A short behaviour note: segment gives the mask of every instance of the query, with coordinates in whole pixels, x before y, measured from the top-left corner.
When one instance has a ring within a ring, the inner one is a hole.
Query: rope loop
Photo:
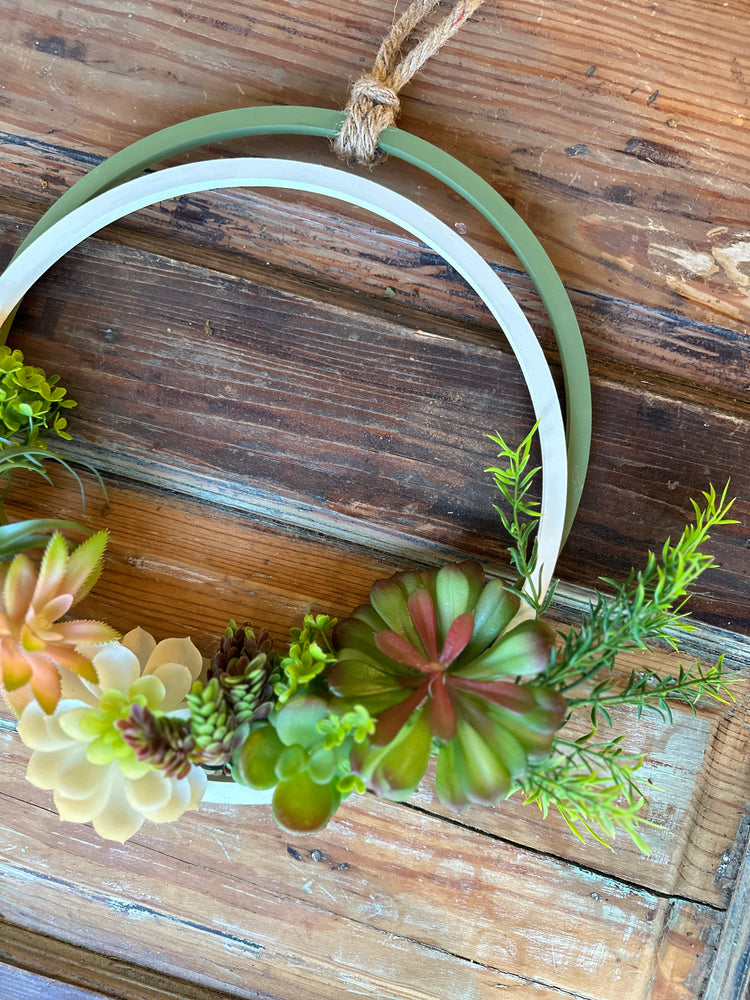
[[[347,117],[334,143],[334,148],[340,158],[348,162],[372,165],[378,158],[378,146],[379,138],[384,129],[394,124],[400,109],[399,92],[412,78],[424,64],[465,22],[483,2],[483,0],[456,0],[452,9],[443,20],[438,23],[426,37],[401,58],[402,46],[418,26],[441,0],[415,0],[394,25],[378,51],[372,71],[363,75],[353,84],[346,110]]]

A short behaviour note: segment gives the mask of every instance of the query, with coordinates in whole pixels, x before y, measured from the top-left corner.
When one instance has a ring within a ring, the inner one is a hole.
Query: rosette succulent
[[[104,623],[85,620],[60,620],[88,593],[100,575],[107,534],[103,531],[95,534],[71,552],[64,537],[57,533],[50,539],[39,567],[23,554],[16,555],[6,571],[0,596],[0,680],[6,699],[18,715],[34,698],[50,714],[58,703],[61,687],[60,672],[67,669],[94,683],[98,678],[89,658],[78,647],[111,642],[120,635]]]
[[[132,718],[134,708],[146,710],[159,718],[184,710],[187,693],[203,665],[201,654],[189,639],[167,639],[157,644],[148,633],[136,628],[121,640],[91,649],[95,683],[62,669],[62,697],[51,715],[35,701],[28,703],[20,717],[17,730],[23,742],[33,750],[26,778],[38,788],[54,791],[54,802],[62,821],[91,822],[101,837],[124,842],[139,829],[146,818],[158,823],[176,821],[185,810],[197,808],[205,791],[206,776],[202,769],[188,762],[177,774],[167,761],[146,758],[127,738],[121,723]]]
[[[434,571],[400,573],[372,585],[369,602],[339,624],[333,634],[338,661],[325,673],[329,688],[344,704],[359,703],[378,721],[372,738],[354,748],[351,765],[378,794],[399,800],[414,792],[426,769],[433,742],[439,746],[435,790],[445,804],[458,810],[471,803],[492,804],[507,794],[514,780],[524,774],[529,760],[545,756],[566,714],[566,701],[553,690],[529,680],[546,668],[555,638],[549,627],[534,619],[512,624],[521,601],[498,580],[487,581],[479,563],[466,560]]]

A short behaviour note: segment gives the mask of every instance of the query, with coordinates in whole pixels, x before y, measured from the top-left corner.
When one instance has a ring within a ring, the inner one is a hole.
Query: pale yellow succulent
[[[203,666],[201,654],[189,639],[168,639],[158,643],[139,627],[119,641],[89,650],[98,683],[85,680],[67,670],[62,670],[62,697],[53,713],[49,714],[34,700],[22,712],[18,725],[19,737],[33,750],[26,777],[36,787],[53,791],[55,805],[62,821],[91,823],[102,838],[124,842],[137,832],[146,818],[158,823],[175,821],[187,810],[197,808],[205,791],[206,773],[194,764],[185,778],[175,778],[137,758],[132,747],[123,739],[117,721],[127,718],[133,704],[141,704],[156,713],[170,713],[184,709],[186,696]]]

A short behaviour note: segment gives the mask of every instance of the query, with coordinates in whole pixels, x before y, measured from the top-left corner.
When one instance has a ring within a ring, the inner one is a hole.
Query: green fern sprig
[[[609,676],[598,683],[587,696],[567,701],[572,709],[589,707],[592,729],[589,736],[597,732],[600,716],[611,727],[612,721],[609,710],[618,705],[630,705],[635,707],[639,718],[644,710],[653,711],[666,721],[673,722],[672,711],[669,702],[677,702],[687,706],[695,713],[698,701],[704,696],[725,704],[735,700],[723,675],[723,654],[714,665],[705,667],[697,661],[692,667],[686,668],[680,663],[678,676],[662,677],[650,670],[633,670],[623,688],[615,677]]]
[[[618,829],[625,831],[644,855],[650,854],[650,848],[637,831],[638,826],[658,826],[642,815],[649,802],[634,776],[643,764],[643,758],[625,752],[621,745],[622,736],[601,744],[584,746],[560,737],[555,742],[552,753],[543,760],[531,765],[509,793],[521,792],[525,804],[536,804],[545,819],[552,808],[560,814],[573,834],[583,842],[583,830],[604,846],[610,847]]]
[[[689,588],[702,573],[715,565],[711,556],[699,550],[709,538],[711,528],[736,522],[726,517],[735,500],[727,500],[728,483],[719,497],[712,485],[703,495],[705,502],[703,507],[691,499],[695,514],[694,523],[688,524],[674,546],[668,538],[658,557],[651,551],[644,569],[631,572],[623,584],[605,580],[614,590],[614,595],[606,596],[598,592],[579,628],[570,630],[565,638],[564,648],[556,653],[543,677],[545,681],[565,693],[590,680],[602,670],[611,670],[617,655],[626,649],[647,648],[647,641],[664,640],[676,649],[678,645],[673,632],[687,632],[695,630],[683,610]]]
[[[497,457],[505,464],[484,470],[493,474],[495,483],[509,510],[497,505],[493,505],[513,543],[509,547],[509,558],[519,577],[518,587],[512,588],[540,615],[546,610],[553,596],[553,590],[542,600],[535,578],[537,559],[537,544],[535,535],[541,513],[539,501],[532,499],[529,494],[540,467],[529,468],[531,446],[539,425],[535,424],[530,432],[517,448],[511,448],[499,434],[489,436],[501,449]]]

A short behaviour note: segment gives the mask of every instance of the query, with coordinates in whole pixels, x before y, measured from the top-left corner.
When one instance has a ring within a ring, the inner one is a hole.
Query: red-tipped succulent
[[[552,631],[540,621],[524,621],[510,628],[521,601],[498,580],[486,581],[480,564],[468,561],[421,573],[402,573],[375,583],[370,592],[370,604],[359,607],[333,634],[338,659],[325,675],[331,692],[348,703],[363,705],[378,721],[372,740],[357,748],[351,764],[379,794],[402,800],[412,793],[425,772],[433,739],[439,744],[436,780],[437,796],[456,810],[472,803],[493,804],[507,793],[513,780],[524,773],[529,759],[545,756],[566,714],[566,702],[557,692],[524,680],[540,673],[548,662],[554,639]]]

